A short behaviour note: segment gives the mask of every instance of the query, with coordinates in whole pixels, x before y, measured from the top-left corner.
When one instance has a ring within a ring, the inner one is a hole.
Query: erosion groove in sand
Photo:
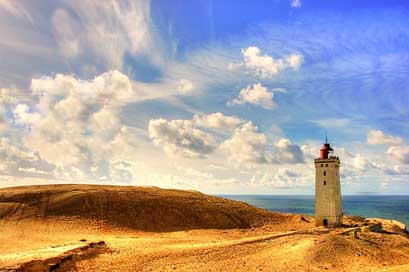
[[[75,269],[75,262],[95,257],[95,256],[104,252],[109,252],[104,241],[99,241],[97,242],[92,242],[85,244],[77,244],[53,246],[47,248],[24,252],[24,258],[30,260],[26,261],[21,260],[21,261],[10,267],[5,267],[0,270],[9,271],[29,272],[32,271],[64,271],[72,269]],[[8,254],[0,256],[0,260],[4,260],[16,258],[16,254]]]

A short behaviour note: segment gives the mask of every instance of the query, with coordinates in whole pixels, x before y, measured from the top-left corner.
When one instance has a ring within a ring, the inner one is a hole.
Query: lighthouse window
[[[321,167],[323,167],[323,164],[321,164]]]
[[[324,183],[324,187],[326,185],[326,181],[324,179],[323,185]]]
[[[323,171],[323,176],[326,176],[326,171]]]
[[[328,164],[324,165],[327,167],[328,167]]]

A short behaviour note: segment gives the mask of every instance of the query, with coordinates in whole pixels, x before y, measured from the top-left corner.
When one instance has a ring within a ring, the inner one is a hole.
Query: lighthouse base
[[[333,227],[337,227],[342,226],[342,216],[316,216],[315,219],[315,225],[318,226]]]

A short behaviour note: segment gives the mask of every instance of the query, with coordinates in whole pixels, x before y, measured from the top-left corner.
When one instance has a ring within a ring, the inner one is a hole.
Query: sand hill
[[[307,216],[272,213],[243,203],[206,195],[196,192],[150,188],[83,185],[51,185],[8,188],[0,190],[0,271],[286,271],[409,271],[409,235],[394,221],[356,217],[344,217],[344,227],[331,229],[315,226],[313,218]]]
[[[283,221],[288,217],[256,208],[245,203],[224,199],[219,197],[209,196],[195,191],[169,190],[151,187],[133,187],[86,185],[48,185],[46,186],[35,186],[0,189],[0,218],[18,219],[23,218],[45,218],[60,216],[102,220],[107,223],[113,225],[147,231],[169,231],[193,229],[226,229],[255,227],[271,221]]]

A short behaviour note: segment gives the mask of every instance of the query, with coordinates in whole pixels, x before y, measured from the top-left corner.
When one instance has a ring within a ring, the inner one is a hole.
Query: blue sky
[[[60,183],[79,182],[145,185],[198,190],[208,193],[307,194],[314,193],[314,159],[317,155],[327,129],[330,140],[343,163],[342,190],[348,194],[371,192],[386,194],[408,194],[409,156],[409,95],[409,8],[405,1],[318,1],[296,0],[244,1],[179,0],[107,1],[102,5],[95,1],[6,1],[0,1],[0,75],[1,105],[0,186],[40,183]]]

